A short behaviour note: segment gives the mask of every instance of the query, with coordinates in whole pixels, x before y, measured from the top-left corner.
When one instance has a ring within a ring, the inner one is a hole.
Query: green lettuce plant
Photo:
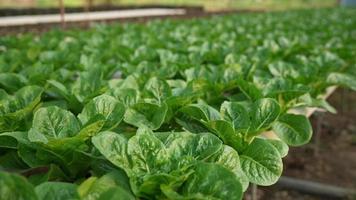
[[[281,175],[283,167],[282,158],[288,155],[289,146],[299,146],[308,143],[312,137],[312,128],[307,116],[293,113],[294,109],[317,107],[336,114],[336,110],[322,97],[330,86],[347,87],[355,91],[356,87],[354,23],[356,18],[353,9],[327,9],[317,10],[218,16],[205,19],[152,21],[146,24],[98,25],[88,30],[50,31],[39,36],[27,35],[0,37],[0,199],[86,199],[90,200],[125,199],[242,199],[250,183],[266,186],[276,183]],[[273,131],[278,138],[274,139],[264,137],[265,131]]]

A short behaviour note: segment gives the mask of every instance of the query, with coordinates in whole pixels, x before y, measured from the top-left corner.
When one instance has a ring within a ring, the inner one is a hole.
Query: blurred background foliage
[[[338,0],[63,0],[66,7],[79,7],[84,6],[89,4],[93,6],[98,5],[150,5],[154,4],[161,5],[192,6],[203,6],[206,10],[237,9],[259,9],[274,10],[297,9],[305,8],[326,7],[331,7],[337,5]],[[37,8],[50,7],[57,7],[59,3],[59,0],[0,0],[0,8],[20,8],[33,7]]]

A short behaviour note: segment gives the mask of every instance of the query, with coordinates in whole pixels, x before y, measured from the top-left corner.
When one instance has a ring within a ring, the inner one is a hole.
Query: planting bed
[[[356,188],[356,174],[354,169],[356,169],[356,125],[355,121],[356,113],[356,92],[352,92],[343,90],[337,90],[329,99],[330,103],[338,110],[338,114],[326,113],[316,113],[311,118],[311,120],[314,130],[318,129],[317,124],[321,117],[321,125],[319,146],[315,134],[310,143],[302,147],[294,148],[290,149],[288,156],[285,159],[285,163],[283,175],[317,182],[347,188]],[[334,199],[326,196],[320,196],[310,195],[292,190],[286,190],[275,186],[269,187],[260,187],[257,195],[259,200],[272,200],[276,199],[297,200],[317,200]],[[252,199],[249,191],[245,196],[246,200]]]
[[[300,157],[287,156],[289,148],[305,145],[312,139],[312,126],[307,116],[289,113],[294,109],[302,107],[316,107],[335,113],[335,109],[322,97],[330,86],[345,87],[356,90],[355,46],[356,38],[354,30],[356,23],[355,9],[327,9],[317,10],[218,16],[205,19],[152,21],[146,24],[100,25],[86,31],[51,31],[40,36],[30,35],[0,37],[0,195],[1,199],[212,199],[242,199],[250,183],[268,187],[278,181],[284,168],[291,168],[287,175],[293,175],[293,162]],[[279,139],[265,138],[262,133],[273,130]],[[322,145],[318,145],[318,153],[322,152]],[[287,162],[281,162],[285,156]]]

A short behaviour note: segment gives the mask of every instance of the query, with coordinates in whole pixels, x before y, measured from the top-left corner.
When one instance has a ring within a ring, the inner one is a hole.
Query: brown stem
[[[28,170],[21,172],[21,176],[22,175],[26,177],[29,177],[33,175],[45,173],[49,171],[49,167],[47,166],[42,166],[44,167],[40,167],[32,168]]]

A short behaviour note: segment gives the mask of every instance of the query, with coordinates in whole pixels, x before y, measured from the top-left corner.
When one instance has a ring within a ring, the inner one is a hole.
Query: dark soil
[[[283,176],[287,176],[341,187],[353,189],[356,189],[356,92],[352,92],[347,90],[339,89],[329,98],[329,102],[338,110],[338,114],[324,113],[316,113],[311,117],[314,133],[312,140],[309,144],[302,147],[291,148],[289,154],[284,160],[284,169]],[[291,191],[280,189],[275,186],[269,187],[259,187],[258,192],[258,200],[324,200],[328,198],[321,197],[304,194],[295,191]],[[321,125],[319,146],[318,144],[317,123],[319,119]],[[251,200],[251,192],[246,192],[245,200]]]

